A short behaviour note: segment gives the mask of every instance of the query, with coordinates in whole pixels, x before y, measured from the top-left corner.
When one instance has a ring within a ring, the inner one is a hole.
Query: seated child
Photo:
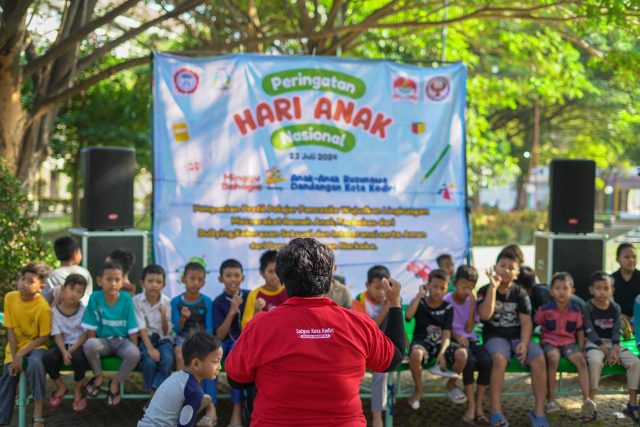
[[[454,292],[455,290],[454,282],[456,269],[455,264],[451,255],[447,253],[442,253],[435,259],[439,269],[445,272],[449,277],[448,292]]]
[[[54,305],[58,303],[60,288],[69,274],[81,274],[86,280],[87,284],[84,295],[82,299],[82,303],[85,307],[93,290],[93,283],[90,272],[86,269],[79,265],[82,259],[82,253],[80,247],[75,239],[70,236],[65,236],[59,238],[54,241],[54,249],[56,257],[60,262],[60,266],[52,271],[45,284],[45,288],[42,292],[42,296],[48,301],[50,305]]]
[[[114,355],[122,359],[122,363],[114,379],[108,382],[107,399],[107,405],[114,406],[120,403],[119,386],[139,362],[140,354],[137,344],[138,325],[136,320],[133,300],[128,292],[120,292],[123,284],[123,270],[119,264],[112,262],[105,262],[101,267],[97,276],[97,282],[101,289],[92,294],[82,319],[82,326],[87,332],[87,340],[83,346],[84,353],[93,372],[94,376],[87,385],[87,393],[94,397],[98,394],[104,378],[101,365],[101,358]]]
[[[251,291],[246,299],[242,319],[242,329],[253,317],[253,316],[261,311],[269,311],[289,299],[284,286],[282,285],[275,271],[277,250],[268,250],[261,255],[260,260],[260,265],[259,269],[260,275],[265,279],[265,284]]]
[[[326,296],[340,306],[347,309],[351,309],[352,298],[349,290],[339,279],[335,274],[336,267],[334,265],[334,276],[332,277],[331,286]]]
[[[74,397],[72,405],[72,409],[77,412],[83,411],[87,405],[87,399],[84,393],[84,383],[85,373],[89,366],[82,347],[86,339],[86,333],[81,324],[85,309],[81,301],[88,283],[83,275],[73,273],[67,276],[62,287],[60,302],[52,307],[52,322],[51,333],[56,344],[48,349],[42,359],[46,371],[56,385],[56,389],[52,394],[47,403],[49,407],[54,408],[61,404],[67,391],[66,387],[60,376],[60,364],[72,366],[74,371]]]
[[[552,301],[551,290],[550,286],[543,284],[538,284],[536,281],[535,271],[530,267],[522,265],[518,277],[515,281],[522,289],[526,291],[530,298],[532,311],[532,316],[534,316],[540,307],[545,304]],[[582,309],[585,303],[579,296],[572,294],[569,301]]]
[[[249,294],[248,290],[240,289],[240,285],[244,279],[243,268],[239,261],[232,259],[227,259],[221,264],[219,280],[224,286],[224,290],[213,302],[213,325],[217,338],[221,340],[223,352],[227,356],[241,334],[241,315],[245,300]],[[231,420],[229,425],[235,427],[242,425],[242,411],[243,391],[231,387],[231,401],[233,405]],[[213,403],[217,403],[217,393],[213,393],[212,397]]]
[[[21,276],[18,281],[18,290],[9,292],[4,297],[4,318],[3,323],[7,330],[7,339],[2,376],[0,380],[0,425],[8,425],[11,421],[15,404],[15,397],[20,375],[23,369],[23,359],[27,361],[27,380],[33,396],[34,402],[33,425],[40,427],[45,425],[45,419],[43,415],[43,405],[45,398],[45,386],[46,378],[42,357],[45,352],[51,329],[51,311],[49,303],[39,294],[51,269],[47,264],[29,263],[21,271]]]
[[[185,285],[185,292],[171,300],[171,315],[175,334],[176,333],[174,349],[175,353],[176,369],[181,370],[185,368],[185,363],[183,359],[182,345],[190,336],[197,332],[213,333],[212,300],[207,296],[199,292],[205,285],[206,270],[203,265],[197,262],[189,262],[184,269],[182,281]],[[200,419],[197,425],[203,427],[216,425],[217,417],[216,409],[213,404],[209,404],[206,415]],[[212,396],[216,394],[216,384],[211,380],[203,379],[203,389],[207,395]]]
[[[105,262],[114,262],[121,265],[123,270],[123,281],[122,290],[126,291],[133,297],[136,293],[136,286],[130,282],[128,275],[135,263],[136,259],[134,252],[128,248],[119,248],[112,251],[105,260]]]
[[[474,331],[478,318],[476,310],[476,296],[474,291],[478,278],[478,273],[471,265],[460,265],[456,272],[455,291],[446,295],[443,300],[453,305],[453,320],[451,333],[453,341],[468,349],[467,356],[467,361],[463,371],[463,382],[467,399],[467,410],[463,418],[463,422],[468,423],[488,424],[489,420],[484,414],[482,404],[486,390],[490,382],[492,359],[485,347],[478,342],[478,338]],[[474,370],[478,371],[476,393],[474,396]],[[451,390],[455,385],[455,379],[450,379],[447,388]]]
[[[195,423],[198,411],[204,399],[204,392],[200,384],[204,379],[211,380],[215,379],[221,368],[221,362],[223,355],[220,341],[213,335],[202,332],[196,332],[182,344],[182,350],[185,369],[174,373],[162,383],[152,398],[143,417],[138,423],[137,427],[192,427]]]
[[[385,266],[377,265],[370,268],[367,273],[366,291],[358,294],[352,304],[353,311],[361,313],[372,318],[381,329],[385,331],[389,309],[389,303],[386,296],[386,292],[381,279],[390,279],[390,272]],[[374,427],[383,427],[382,412],[386,405],[387,377],[387,373],[372,373],[371,397],[372,422]]]
[[[633,316],[634,302],[640,294],[640,270],[636,269],[637,261],[637,255],[635,247],[631,244],[626,242],[619,245],[616,252],[616,259],[619,265],[619,269],[611,275],[613,282],[615,302],[620,305],[622,316],[622,320],[623,332],[626,332],[630,338],[631,333],[630,329],[632,325],[631,321]]]
[[[514,354],[522,366],[529,366],[531,373],[531,380],[535,401],[535,410],[528,413],[533,426],[549,426],[544,409],[547,389],[546,378],[546,364],[543,351],[537,343],[531,341],[532,331],[531,306],[528,294],[513,281],[518,277],[520,264],[518,256],[511,250],[504,250],[498,255],[495,270],[488,270],[490,283],[478,291],[478,313],[483,325],[483,340],[485,347],[492,356],[493,365],[490,384],[491,410],[490,421],[495,426],[508,426],[509,424],[502,413],[501,396],[506,368]]]
[[[611,276],[603,272],[595,272],[591,277],[589,285],[589,291],[592,296],[583,309],[583,317],[585,333],[587,340],[585,347],[585,352],[589,370],[590,388],[590,398],[595,399],[604,362],[610,365],[617,364],[622,364],[626,370],[627,382],[629,390],[629,400],[623,412],[638,422],[640,413],[637,403],[637,392],[640,379],[640,361],[630,350],[620,346],[621,328],[620,316],[621,312],[620,306],[611,300],[613,293],[613,280]]]
[[[410,354],[410,368],[415,387],[413,395],[409,398],[409,403],[412,408],[418,410],[423,389],[422,374],[422,367],[431,359],[436,359],[436,365],[443,371],[447,370],[447,361],[453,364],[452,368],[456,374],[462,373],[467,361],[467,349],[454,342],[451,342],[451,333],[454,314],[452,305],[443,299],[447,292],[449,277],[444,271],[437,269],[430,272],[427,285],[421,285],[416,296],[409,305],[405,314],[406,322],[415,317],[415,329]],[[463,404],[467,401],[466,396],[454,384],[449,384],[448,396],[454,403]]]
[[[578,378],[583,395],[582,414],[583,422],[590,422],[594,420],[596,407],[595,402],[589,398],[589,377],[585,357],[580,349],[584,349],[584,337],[582,313],[581,308],[569,299],[574,292],[573,278],[568,272],[558,272],[551,279],[551,293],[553,300],[541,306],[534,318],[535,323],[541,325],[541,344],[547,359],[548,401],[545,408],[547,413],[554,412],[560,409],[555,401],[556,373],[562,355],[574,364],[578,372]]]
[[[139,347],[141,355],[140,364],[145,388],[152,396],[165,379],[167,379],[171,373],[174,363],[173,336],[173,328],[171,320],[171,300],[161,292],[165,286],[166,272],[161,266],[154,264],[149,264],[142,270],[141,279],[143,293],[138,294],[133,298],[140,337]]]

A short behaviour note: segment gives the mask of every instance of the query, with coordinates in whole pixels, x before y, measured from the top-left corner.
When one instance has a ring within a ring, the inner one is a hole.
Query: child
[[[534,270],[530,267],[521,265],[519,275],[515,281],[529,296],[531,304],[532,314],[533,318],[541,306],[554,300],[551,294],[551,289],[548,285],[536,283],[536,276]],[[579,296],[572,294],[570,297],[570,302],[578,306],[581,310],[585,303]]]
[[[11,422],[15,401],[15,396],[20,374],[23,369],[23,360],[27,359],[27,379],[32,392],[34,402],[33,425],[44,426],[43,405],[45,398],[45,384],[46,378],[42,357],[45,352],[51,329],[51,310],[48,303],[40,294],[46,279],[51,270],[48,265],[39,263],[28,263],[21,271],[21,276],[18,281],[18,290],[9,292],[4,297],[4,318],[3,323],[7,330],[7,342],[2,376],[0,380],[0,425],[7,425]]]
[[[105,260],[105,262],[114,262],[120,264],[123,270],[123,282],[122,289],[127,292],[133,297],[136,293],[136,286],[130,282],[128,275],[134,265],[136,260],[134,252],[130,249],[126,248],[119,248],[112,251]]]
[[[329,291],[325,296],[333,301],[338,305],[344,308],[351,310],[351,306],[352,298],[348,288],[343,284],[335,274],[336,267],[334,265],[334,274],[332,278],[331,285]]]
[[[171,300],[171,317],[176,336],[174,349],[175,353],[176,369],[182,371],[185,367],[185,362],[183,358],[182,345],[190,336],[197,332],[213,333],[212,300],[199,292],[205,284],[206,271],[203,265],[197,262],[189,262],[184,269],[182,281],[185,285],[185,292]],[[198,422],[198,426],[214,426],[217,420],[217,414],[214,404],[209,404],[206,415]],[[216,384],[212,381],[205,379],[202,384],[206,394],[211,396],[216,394]]]
[[[220,341],[213,335],[198,331],[185,341],[182,346],[183,358],[186,365],[185,369],[174,373],[160,386],[154,395],[143,417],[138,423],[137,427],[190,427],[195,424],[197,413],[204,399],[204,393],[200,383],[205,380],[214,380],[221,369],[221,362],[223,354]]]
[[[79,265],[82,259],[82,253],[80,247],[75,239],[70,236],[65,236],[59,238],[54,241],[54,250],[56,257],[60,262],[60,266],[52,271],[47,280],[41,295],[48,301],[50,305],[56,305],[59,301],[59,297],[60,287],[64,282],[67,276],[71,274],[81,274],[86,280],[87,284],[84,295],[82,299],[82,303],[85,307],[93,290],[93,284],[91,276],[88,270]]]
[[[171,300],[161,292],[165,285],[166,272],[161,266],[154,264],[149,264],[142,270],[141,281],[144,292],[134,296],[134,302],[136,318],[138,324],[140,337],[139,349],[141,354],[140,367],[142,371],[145,388],[152,396],[164,380],[168,378],[173,368],[174,361],[171,313]]]
[[[439,255],[436,259],[437,264],[439,269],[443,271],[447,274],[450,279],[448,286],[448,292],[454,292],[455,290],[454,282],[456,269],[455,264],[451,255],[447,253],[444,253]]]
[[[374,319],[376,323],[382,330],[386,330],[387,317],[389,310],[389,303],[386,297],[385,287],[383,285],[382,279],[390,279],[390,272],[385,266],[377,265],[370,268],[367,273],[366,291],[357,295],[352,304],[353,311],[361,313]],[[382,412],[386,404],[387,374],[374,372],[372,375],[371,398],[372,421],[374,427],[383,427]]]
[[[74,371],[74,396],[72,408],[75,412],[80,412],[87,408],[87,399],[84,393],[84,383],[85,373],[89,366],[82,347],[86,339],[86,333],[81,325],[85,308],[81,301],[87,286],[87,282],[83,275],[73,273],[67,276],[61,288],[61,302],[52,307],[52,322],[51,333],[56,345],[47,350],[42,359],[45,369],[57,387],[46,404],[53,409],[61,404],[67,391],[64,383],[60,377],[60,364],[71,365]]]
[[[275,271],[277,250],[267,250],[260,258],[260,265],[259,269],[260,275],[265,279],[265,284],[250,292],[246,301],[242,317],[242,327],[243,329],[253,316],[261,311],[269,311],[287,300],[288,298],[285,288],[281,283]]]
[[[619,264],[620,268],[610,276],[614,279],[614,299],[620,306],[622,313],[622,318],[625,324],[629,324],[633,316],[633,305],[635,300],[640,294],[640,270],[636,269],[637,259],[636,249],[631,243],[623,243],[618,246],[616,253],[616,259]]]
[[[491,423],[495,426],[508,426],[509,424],[502,413],[501,404],[501,396],[506,368],[515,353],[522,366],[528,365],[531,372],[531,381],[535,399],[535,410],[528,413],[533,426],[549,426],[544,410],[547,387],[546,382],[546,364],[543,352],[539,345],[531,341],[532,330],[531,307],[528,295],[514,281],[518,275],[520,265],[518,255],[511,250],[502,250],[497,258],[495,269],[487,272],[491,282],[478,291],[478,312],[483,325],[483,340],[485,347],[492,356],[493,365],[490,384],[491,410]]]
[[[585,359],[581,351],[584,347],[584,337],[582,313],[581,308],[569,299],[574,292],[574,285],[572,276],[565,272],[558,272],[551,279],[551,293],[553,300],[541,306],[534,318],[535,323],[541,325],[541,343],[547,359],[548,400],[545,409],[547,413],[554,412],[560,409],[555,400],[556,374],[561,355],[574,364],[578,372],[578,378],[583,395],[582,414],[583,422],[590,422],[594,420],[596,407],[595,402],[589,398],[589,377]]]
[[[249,290],[239,289],[244,278],[242,265],[236,259],[228,259],[221,264],[219,280],[224,286],[224,290],[213,302],[213,326],[215,331],[215,335],[221,340],[223,352],[226,356],[231,351],[241,332],[241,315],[244,303],[249,293]],[[231,401],[233,405],[231,420],[229,425],[235,427],[242,425],[242,406],[243,394],[242,390],[231,388]],[[214,403],[217,403],[217,392],[211,396]]]
[[[461,373],[467,363],[467,350],[451,340],[451,333],[454,314],[452,305],[443,299],[447,292],[449,277],[443,270],[437,269],[430,272],[427,285],[421,285],[416,296],[409,305],[404,316],[407,322],[416,317],[416,322],[410,354],[410,368],[415,387],[413,395],[409,399],[410,406],[415,410],[419,409],[423,390],[422,377],[422,366],[432,359],[436,358],[436,364],[442,372],[447,370],[447,361],[453,364],[452,368],[457,374]],[[464,404],[468,399],[459,389],[454,387],[455,383],[449,385],[448,396],[455,404]]]
[[[123,269],[119,264],[112,262],[105,262],[98,271],[97,282],[101,289],[92,294],[82,319],[82,326],[87,332],[88,339],[83,346],[84,353],[93,372],[94,376],[87,385],[87,393],[94,397],[98,394],[104,378],[101,365],[101,357],[115,355],[122,359],[122,363],[114,379],[108,382],[107,399],[107,405],[114,406],[120,403],[119,385],[138,364],[140,357],[140,353],[137,346],[137,334],[139,330],[135,315],[134,303],[129,293],[120,291],[123,285]]]
[[[592,274],[589,286],[589,291],[592,296],[583,309],[584,325],[587,341],[585,347],[585,352],[589,370],[590,386],[589,399],[595,399],[596,391],[599,385],[600,376],[604,361],[610,365],[621,363],[626,370],[627,381],[629,390],[629,400],[623,412],[638,422],[640,412],[637,403],[637,391],[640,380],[640,360],[627,349],[620,346],[621,326],[620,318],[621,310],[619,305],[611,300],[613,293],[613,280],[610,275],[599,271]]]
[[[482,404],[486,390],[490,382],[492,363],[491,354],[479,343],[476,335],[473,331],[478,320],[476,309],[476,297],[474,291],[478,276],[478,272],[470,265],[460,265],[456,272],[455,291],[446,295],[444,300],[453,306],[453,320],[451,333],[453,341],[468,349],[467,356],[467,362],[463,371],[463,382],[467,399],[467,410],[463,418],[464,423],[489,424],[489,420],[484,414]],[[478,370],[477,388],[475,397],[473,388],[474,378],[473,370]],[[455,384],[455,379],[449,379],[448,389],[452,389]]]

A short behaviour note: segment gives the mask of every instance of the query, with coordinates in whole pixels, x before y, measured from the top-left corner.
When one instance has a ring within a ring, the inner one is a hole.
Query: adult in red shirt
[[[248,323],[226,361],[225,368],[230,384],[237,388],[247,388],[255,383],[257,391],[251,422],[251,427],[292,426],[329,426],[336,427],[367,426],[359,395],[359,385],[366,369],[377,372],[391,371],[401,363],[405,348],[405,335],[400,302],[400,284],[392,279],[384,282],[390,305],[387,329],[383,333],[371,318],[343,308],[324,296],[330,290],[334,261],[333,253],[328,247],[311,238],[293,240],[278,252],[276,272],[284,285],[290,298],[272,311],[260,313]]]

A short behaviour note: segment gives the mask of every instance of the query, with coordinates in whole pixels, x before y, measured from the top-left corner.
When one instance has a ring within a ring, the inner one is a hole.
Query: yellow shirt
[[[281,285],[279,289],[274,291],[267,290],[264,285],[251,291],[246,300],[244,310],[241,321],[241,328],[243,329],[249,321],[253,318],[255,310],[255,301],[259,298],[263,298],[266,303],[262,311],[269,311],[288,299],[284,285]]]
[[[45,298],[38,294],[30,301],[23,301],[20,297],[19,291],[13,291],[6,294],[4,300],[4,326],[8,328],[12,328],[16,337],[17,345],[16,351],[25,347],[36,338],[49,335],[51,330],[51,309]],[[11,352],[9,343],[6,344],[4,364],[10,364],[13,360],[13,356]],[[47,345],[43,345],[36,348],[39,349],[46,349]]]

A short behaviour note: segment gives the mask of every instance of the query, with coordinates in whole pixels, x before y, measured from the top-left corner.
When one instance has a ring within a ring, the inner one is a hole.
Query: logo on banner
[[[429,266],[425,262],[419,261],[413,261],[408,264],[407,265],[406,269],[415,275],[416,278],[421,279],[425,282],[427,282],[429,278],[429,274],[431,270]]]
[[[426,85],[426,95],[430,100],[435,101],[441,101],[447,98],[451,90],[451,86],[450,81],[447,77],[441,76],[437,76],[429,80]]]
[[[426,132],[426,126],[424,122],[413,122],[411,126],[412,133],[419,135],[425,132]]]
[[[286,178],[282,177],[280,169],[274,166],[275,167],[273,167],[266,171],[265,176],[266,174],[266,178],[265,180],[267,185],[273,185],[286,181]]]
[[[190,140],[190,136],[188,126],[186,122],[180,122],[182,123],[177,123],[172,126],[173,133],[174,139],[176,143],[185,142]]]
[[[441,195],[444,200],[451,200],[452,196],[451,192],[454,190],[455,186],[453,183],[448,183],[450,184],[443,183],[441,187],[438,191],[438,194]]]
[[[261,177],[256,175],[237,175],[232,172],[230,173],[226,173],[223,175],[222,190],[229,191],[243,191],[248,192],[259,191],[263,189],[261,182]]]
[[[407,77],[399,76],[393,80],[392,87],[392,99],[395,101],[403,101],[418,102],[418,85],[416,81]]]
[[[195,92],[199,84],[199,78],[198,74],[191,70],[186,68],[182,68],[175,73],[173,77],[175,86],[178,91],[183,94],[191,94]]]
[[[231,80],[231,75],[229,71],[225,68],[219,68],[215,70],[213,77],[213,84],[214,88],[225,90],[229,89]]]

